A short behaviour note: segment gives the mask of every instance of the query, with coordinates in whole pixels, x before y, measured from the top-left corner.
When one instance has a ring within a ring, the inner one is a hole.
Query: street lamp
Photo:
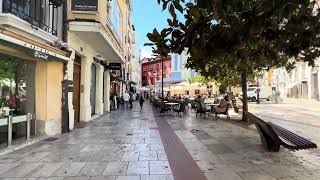
[[[164,77],[163,79],[164,75],[163,71],[164,67],[164,58],[162,58],[162,71],[161,69],[162,77],[161,75],[162,83],[162,102],[164,99]]]
[[[154,78],[154,96],[156,96],[156,74],[157,76],[156,71],[153,72]]]

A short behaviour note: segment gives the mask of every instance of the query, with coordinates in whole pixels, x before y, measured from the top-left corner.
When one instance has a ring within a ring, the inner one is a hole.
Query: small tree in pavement
[[[160,31],[155,30],[147,35],[151,42],[145,45],[152,45],[154,53],[164,56],[171,52],[181,53],[186,47],[190,55],[187,65],[190,68],[194,68],[204,76],[209,76],[213,78],[220,78],[223,73],[228,69],[237,72],[235,75],[241,74],[241,78],[243,94],[243,107],[244,112],[248,112],[247,99],[247,76],[255,72],[270,68],[285,67],[289,69],[294,67],[295,61],[308,61],[310,65],[314,65],[314,59],[319,56],[320,36],[319,32],[320,28],[320,10],[315,0],[196,0],[186,3],[185,0],[156,0],[162,5],[163,10],[168,9],[172,17],[168,20],[168,27]],[[184,20],[178,20],[176,12],[183,14]],[[242,120],[246,120],[245,115]]]

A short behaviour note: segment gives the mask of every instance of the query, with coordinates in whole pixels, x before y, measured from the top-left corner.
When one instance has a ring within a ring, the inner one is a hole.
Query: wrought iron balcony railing
[[[59,14],[57,5],[48,0],[3,0],[3,13],[10,13],[31,24],[31,26],[35,28],[39,28],[55,36],[57,36],[57,31],[59,19]]]

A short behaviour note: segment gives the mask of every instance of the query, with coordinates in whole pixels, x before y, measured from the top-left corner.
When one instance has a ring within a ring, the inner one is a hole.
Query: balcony
[[[118,21],[111,20],[110,14],[112,14],[118,14],[114,12],[120,12],[120,9],[113,9],[112,13],[111,12],[111,2],[105,1],[102,3],[98,0],[90,2],[90,7],[96,7],[92,9],[79,10],[69,7],[68,15],[69,25],[69,31],[73,32],[85,42],[89,44],[96,51],[110,62],[120,63],[124,63],[125,59],[121,27],[121,17],[117,15]],[[88,4],[81,4],[85,7],[87,7],[83,5],[89,5]]]
[[[59,19],[57,19],[62,17],[60,16],[59,18],[59,13],[62,13],[62,9],[58,13],[58,6],[53,4],[54,3],[49,2],[49,0],[3,0],[2,11],[4,13],[9,13],[28,23],[29,23],[32,28],[37,30],[40,29],[46,32],[51,35],[56,36],[58,35],[58,25]]]

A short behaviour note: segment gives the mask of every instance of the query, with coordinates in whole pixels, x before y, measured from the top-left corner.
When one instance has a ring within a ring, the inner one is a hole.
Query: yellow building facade
[[[50,4],[49,1],[43,1],[44,6],[29,6],[28,2],[21,4],[15,4],[16,2],[12,0],[4,0],[0,9],[0,111],[0,137],[4,137],[3,134],[10,134],[13,140],[31,135],[55,135],[61,133],[64,125],[69,123],[63,123],[62,110],[63,98],[62,87],[62,83],[66,78],[66,67],[71,60],[72,53],[65,44],[62,43],[63,27],[62,4]],[[23,6],[43,10],[39,17],[29,13]],[[1,138],[0,139],[0,144],[7,141]],[[8,121],[8,117],[12,117],[12,121]],[[20,9],[19,14],[15,8]],[[30,119],[30,124],[27,123]],[[11,129],[9,128],[10,123]]]
[[[97,0],[90,1],[76,0],[68,0],[68,11],[67,15],[68,19],[68,43],[75,51],[75,59],[73,65],[69,66],[67,70],[73,72],[72,77],[74,84],[73,100],[74,120],[75,124],[89,121],[93,118],[102,114],[106,111],[110,111],[110,100],[114,94],[120,95],[125,88],[126,72],[129,72],[127,64],[129,56],[128,41],[129,37],[127,32],[130,30],[129,22],[131,18],[131,0],[117,0],[113,1]],[[112,68],[115,64],[116,68]],[[121,90],[114,92],[116,90]]]

